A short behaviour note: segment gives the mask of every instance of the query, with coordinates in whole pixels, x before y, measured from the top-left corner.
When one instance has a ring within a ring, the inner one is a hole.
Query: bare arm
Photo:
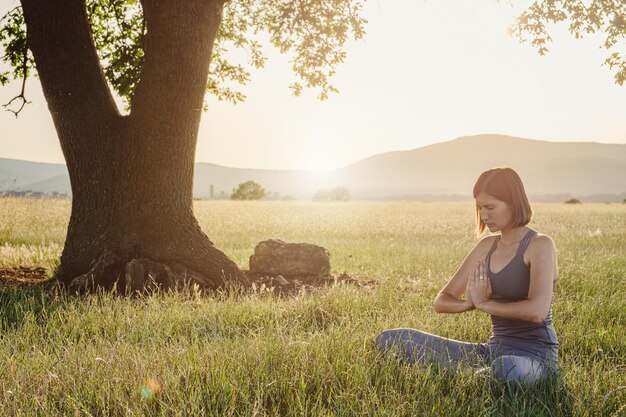
[[[445,293],[440,292],[435,299],[434,308],[437,313],[460,313],[473,310],[475,308],[471,299],[461,299]]]
[[[535,238],[529,247],[530,281],[528,299],[510,303],[502,303],[488,298],[484,298],[479,295],[474,301],[476,308],[484,312],[500,317],[517,320],[522,320],[536,323],[540,323],[545,320],[549,312],[553,294],[553,282],[557,276],[556,250],[552,239],[544,234]],[[489,285],[488,282],[482,282],[473,279],[469,288],[476,288],[475,294],[481,294],[481,286]]]
[[[470,294],[467,290],[469,281],[468,277],[474,272],[479,262],[486,254],[493,241],[494,237],[487,237],[479,242],[466,257],[462,264],[453,276],[438,294],[434,302],[434,310],[439,313],[460,313],[472,310],[475,308]],[[462,299],[463,294],[467,294],[467,299]]]

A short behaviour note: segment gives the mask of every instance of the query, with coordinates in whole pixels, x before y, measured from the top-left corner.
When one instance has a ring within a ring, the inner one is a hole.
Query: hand
[[[477,308],[484,302],[489,300],[492,294],[492,291],[489,278],[487,276],[484,261],[480,260],[478,263],[474,271],[470,274],[469,281],[468,293],[471,297],[474,306]]]
[[[468,278],[465,293],[465,300],[469,305],[471,309],[474,309],[475,307],[472,296],[471,291],[470,285],[472,281],[472,273],[471,273]]]

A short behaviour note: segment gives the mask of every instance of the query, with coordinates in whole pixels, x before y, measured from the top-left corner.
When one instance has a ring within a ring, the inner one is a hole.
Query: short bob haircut
[[[521,227],[527,225],[530,221],[532,217],[532,210],[522,182],[518,174],[512,169],[508,167],[498,167],[486,171],[481,174],[475,184],[473,190],[473,195],[475,199],[480,193],[484,193],[506,203],[512,209],[513,215],[513,227]],[[486,226],[481,218],[478,206],[476,209],[478,236],[484,232]]]

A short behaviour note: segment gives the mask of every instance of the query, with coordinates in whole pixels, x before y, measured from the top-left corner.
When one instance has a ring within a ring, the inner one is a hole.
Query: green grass
[[[437,315],[431,310],[434,296],[475,243],[472,204],[376,202],[327,203],[321,202],[196,202],[196,213],[201,225],[214,242],[244,268],[257,242],[270,238],[317,243],[330,249],[334,274],[344,272],[376,283],[368,287],[344,285],[280,300],[263,292],[206,296],[193,290],[131,300],[101,294],[78,298],[43,291],[36,287],[0,289],[0,416],[108,415],[211,415],[410,416],[417,415],[472,416],[626,416],[626,205],[535,205],[536,216],[532,226],[554,238],[559,252],[560,276],[555,295],[553,316],[560,342],[561,379],[514,393],[469,373],[453,374],[435,369],[420,370],[383,359],[372,349],[372,340],[383,329],[401,326],[414,327],[449,337],[471,341],[486,341],[490,330],[488,316],[478,312],[455,315]],[[55,268],[62,248],[69,211],[67,201],[29,201],[0,199],[0,268],[21,265]],[[149,377],[159,379],[163,390],[150,398],[142,398],[142,389]]]

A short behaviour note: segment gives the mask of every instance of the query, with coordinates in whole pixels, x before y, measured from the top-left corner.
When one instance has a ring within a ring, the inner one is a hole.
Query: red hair
[[[519,227],[527,225],[530,221],[532,217],[532,210],[522,182],[518,174],[512,169],[508,167],[498,167],[486,171],[481,174],[474,185],[473,192],[474,199],[482,192],[504,202],[511,208],[513,216],[513,227]],[[486,227],[481,218],[478,206],[476,209],[478,235],[482,234]]]

